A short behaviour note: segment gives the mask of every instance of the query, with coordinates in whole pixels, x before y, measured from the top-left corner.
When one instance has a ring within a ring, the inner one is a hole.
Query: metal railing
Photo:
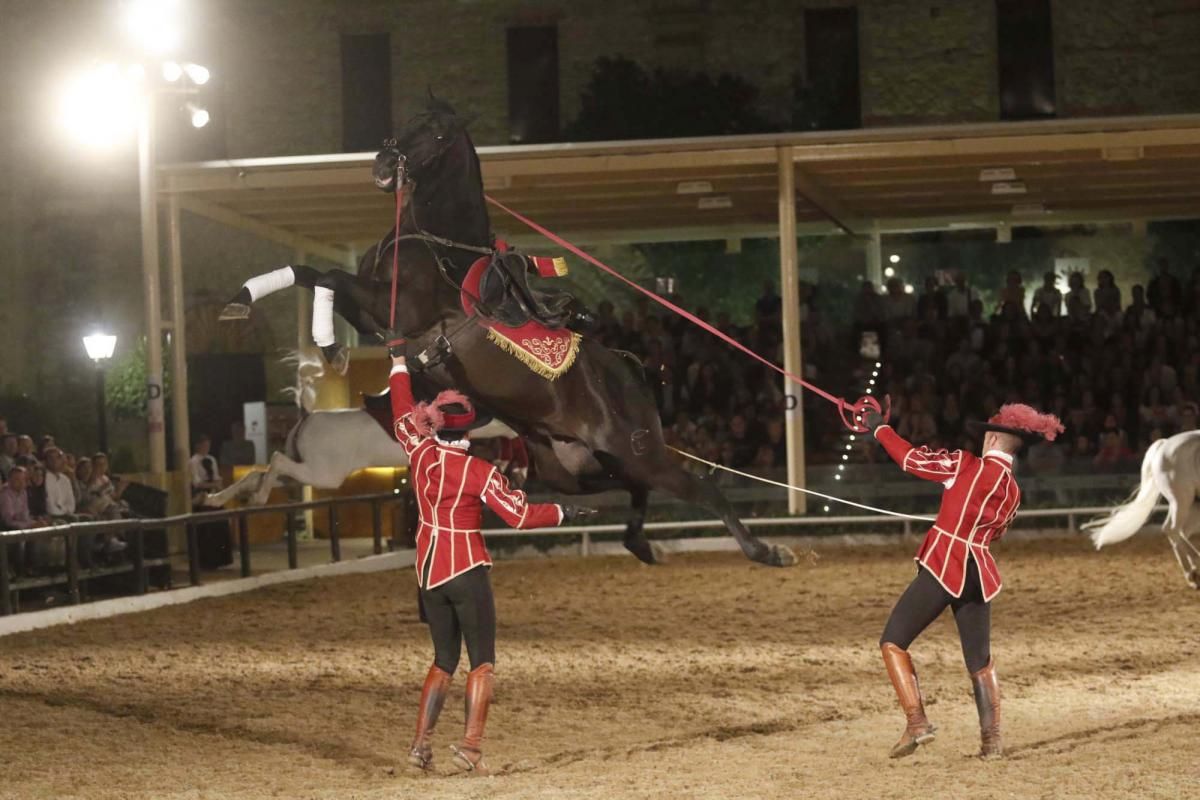
[[[129,572],[134,573],[136,594],[144,594],[148,589],[150,568],[170,565],[169,551],[161,558],[146,558],[146,535],[160,530],[165,538],[169,529],[185,528],[189,583],[194,586],[202,584],[197,528],[207,523],[229,521],[237,540],[242,578],[251,576],[251,552],[248,521],[251,516],[281,514],[285,516],[288,569],[298,568],[298,530],[294,512],[327,508],[331,561],[341,561],[341,538],[339,528],[338,507],[366,503],[371,505],[373,554],[383,553],[382,507],[386,503],[400,503],[407,509],[411,493],[388,492],[281,504],[199,512],[159,518],[133,518],[108,521],[76,522],[44,527],[0,532],[0,616],[13,613],[14,592],[66,583],[70,604],[81,602],[81,585],[89,580]],[[31,577],[10,577],[9,544],[56,538],[65,540],[66,574]],[[79,540],[107,534],[122,535],[128,540],[131,561],[126,564],[84,568],[80,565]]]
[[[294,512],[325,508],[328,514],[330,556],[333,562],[341,561],[341,540],[337,508],[346,505],[368,503],[371,507],[373,554],[383,553],[382,507],[390,503],[403,503],[406,515],[411,512],[410,491],[329,498],[310,501],[202,512],[159,518],[128,519],[99,522],[80,522],[40,528],[0,532],[0,614],[6,615],[12,612],[14,592],[66,582],[71,603],[80,603],[80,584],[93,578],[132,571],[136,577],[135,592],[143,595],[149,588],[148,572],[152,567],[170,564],[170,558],[146,558],[145,539],[146,533],[184,526],[190,586],[202,583],[196,528],[208,522],[233,521],[240,557],[241,576],[251,577],[251,553],[248,524],[250,516],[280,514],[285,516],[288,569],[298,568],[298,531]],[[12,542],[62,537],[66,544],[67,575],[56,578],[9,578],[8,546]],[[906,536],[929,525],[920,520],[879,515],[812,515],[808,516],[744,518],[743,523],[752,528],[798,528],[865,525],[899,527]],[[80,537],[111,533],[132,536],[131,563],[118,567],[81,568],[77,550]],[[527,537],[579,537],[582,556],[592,553],[593,536],[625,533],[625,523],[613,523],[533,529],[489,528],[482,530],[486,536],[500,538]],[[1017,523],[1032,519],[1065,518],[1067,531],[1077,532],[1079,517],[1107,514],[1112,506],[1079,506],[1048,509],[1031,509],[1017,514]],[[724,528],[720,519],[647,522],[644,530],[680,532]],[[1161,504],[1154,511],[1166,510]]]

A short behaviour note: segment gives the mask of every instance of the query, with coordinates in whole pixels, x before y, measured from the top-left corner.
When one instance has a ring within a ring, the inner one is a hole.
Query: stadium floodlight
[[[210,80],[210,71],[205,67],[201,65],[189,62],[184,64],[182,68],[192,82],[197,85],[204,85]]]
[[[898,254],[890,254],[889,259],[890,263],[895,264],[900,262],[901,258]]]
[[[884,269],[884,277],[890,278],[895,275],[895,270],[890,266]]]
[[[68,134],[88,144],[104,147],[132,135],[136,123],[139,88],[135,75],[121,69],[115,64],[108,63],[94,67],[73,77],[65,86],[60,102],[59,121]]]
[[[207,125],[210,120],[210,114],[206,109],[189,102],[186,106],[192,126],[196,128],[201,128]]]
[[[916,288],[911,284],[905,284],[904,288],[905,294],[913,294]]]
[[[179,63],[172,61],[167,61],[162,64],[162,75],[165,80],[172,83],[179,81],[184,73],[184,69]]]
[[[179,20],[180,0],[126,0],[122,9],[122,20],[126,33],[146,51],[151,53],[164,54],[178,48],[182,38]]]

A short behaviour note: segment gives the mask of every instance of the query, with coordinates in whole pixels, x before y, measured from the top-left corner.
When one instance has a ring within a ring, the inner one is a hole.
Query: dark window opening
[[[557,141],[560,132],[559,107],[558,34],[556,26],[510,27],[507,34],[508,100],[510,137],[512,142],[521,144]]]
[[[343,149],[349,152],[377,150],[383,140],[392,133],[391,62],[390,34],[341,35],[343,127]]]
[[[858,20],[856,7],[805,9],[806,80],[804,87],[798,87],[798,127],[829,129],[857,128],[861,126],[859,76]]]
[[[997,21],[1000,115],[1002,120],[1016,120],[1052,117],[1056,115],[1056,100],[1051,12],[1049,0],[996,0]]]

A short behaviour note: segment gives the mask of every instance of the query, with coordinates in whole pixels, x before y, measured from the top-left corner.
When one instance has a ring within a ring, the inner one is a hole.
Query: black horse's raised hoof
[[[771,545],[763,563],[769,566],[780,567],[790,567],[798,564],[798,559],[794,553],[789,547],[782,545]]]
[[[626,549],[642,562],[649,565],[656,565],[665,563],[667,559],[665,552],[661,546],[651,542],[639,533],[625,538],[623,542]]]
[[[250,305],[238,302],[229,302],[222,310],[219,316],[219,321],[223,321],[244,320],[250,318],[251,309]]]
[[[340,375],[344,375],[348,372],[349,357],[348,350],[340,344],[334,344],[320,348],[325,359],[336,372]]]

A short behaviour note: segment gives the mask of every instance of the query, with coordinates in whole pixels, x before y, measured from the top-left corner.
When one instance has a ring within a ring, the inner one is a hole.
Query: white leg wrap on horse
[[[312,327],[312,334],[315,344],[320,347],[324,347],[335,344],[335,339],[333,319],[334,301],[334,293],[332,289],[319,286],[314,288]]]
[[[265,274],[253,277],[245,282],[244,286],[250,294],[252,302],[280,290],[292,287],[296,281],[292,267],[288,266]]]

